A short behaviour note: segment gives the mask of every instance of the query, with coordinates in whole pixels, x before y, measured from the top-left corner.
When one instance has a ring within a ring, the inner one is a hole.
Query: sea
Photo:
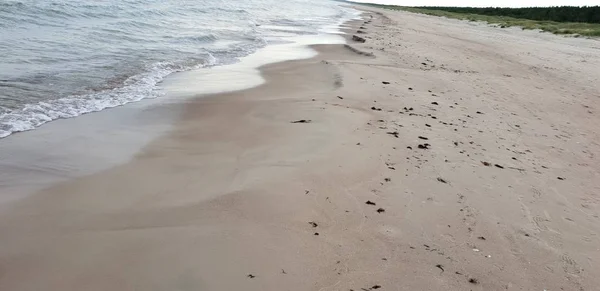
[[[335,31],[343,22],[357,17],[359,12],[338,1],[326,0],[182,0],[174,1],[148,0],[0,0],[0,138],[8,137],[13,133],[35,129],[48,122],[59,119],[74,118],[83,114],[99,111],[150,98],[168,98],[163,91],[157,89],[162,80],[173,73],[233,64],[267,46],[285,43],[292,37],[314,35]]]

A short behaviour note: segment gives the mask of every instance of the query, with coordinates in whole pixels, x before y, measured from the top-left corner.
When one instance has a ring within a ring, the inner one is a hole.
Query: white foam
[[[285,61],[312,58],[318,53],[310,48],[309,45],[320,44],[341,44],[345,43],[345,39],[338,35],[324,34],[326,35],[310,35],[285,38],[285,43],[267,46],[233,64],[229,65],[198,69],[174,74],[168,77],[161,85],[169,98],[193,96],[237,91],[247,89],[261,85],[265,81],[261,75],[258,68],[267,64]]]
[[[21,109],[17,110],[4,110],[5,112],[0,115],[0,138],[8,136],[16,132],[20,132],[34,129],[45,123],[58,119],[72,118],[85,114],[119,106],[149,98],[155,98],[164,94],[156,90],[157,84],[170,74],[188,69],[192,69],[209,65],[215,65],[216,59],[210,54],[205,63],[188,68],[174,65],[170,63],[155,63],[149,68],[148,72],[138,75],[133,76],[125,81],[126,86],[122,87],[90,94],[71,96],[63,98],[26,105]]]
[[[343,24],[350,20],[360,19],[362,12],[351,8],[341,7],[343,15],[336,23],[324,25],[318,31],[319,35],[304,35],[277,39],[277,43],[265,47],[252,54],[241,59],[238,63],[222,66],[198,69],[171,75],[161,85],[169,97],[184,97],[229,92],[243,90],[258,86],[265,82],[258,68],[267,64],[291,60],[305,59],[313,57],[318,53],[308,46],[318,44],[345,44],[345,39],[339,36]]]

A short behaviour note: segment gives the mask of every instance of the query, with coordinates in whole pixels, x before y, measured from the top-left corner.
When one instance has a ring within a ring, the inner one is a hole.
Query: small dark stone
[[[381,208],[377,209],[378,214],[379,213],[382,213],[386,211],[384,210],[386,209]]]
[[[442,270],[443,273],[445,271],[442,265],[441,264],[437,264],[436,267]]]
[[[422,65],[427,66],[427,63],[421,63]]]
[[[314,233],[315,236],[319,236],[319,233],[317,232]]]
[[[458,146],[458,142],[453,142],[455,146]]]
[[[478,111],[475,113],[480,114],[484,114],[482,112]]]
[[[368,205],[372,205],[374,206],[377,204],[369,200],[365,203]]]
[[[494,166],[501,169],[504,169],[504,167],[498,164],[495,164]]]
[[[486,238],[482,236],[481,236],[477,238],[481,240],[486,240]]]
[[[492,165],[488,162],[482,161],[480,162],[485,166],[490,166]]]
[[[384,81],[383,80],[382,84],[387,84],[385,85],[390,84],[390,82]]]
[[[396,131],[392,132],[387,132],[387,134],[392,135],[397,138],[399,138],[399,133]]]
[[[315,228],[318,227],[318,224],[314,222],[310,221],[312,222],[309,222],[310,225]]]
[[[411,146],[407,146],[407,150],[408,149],[412,150],[413,148]]]
[[[431,125],[427,124],[424,125],[427,127],[431,127]]]
[[[373,285],[375,286],[371,287],[371,289],[378,289],[382,287],[379,285]]]
[[[385,182],[391,182],[391,178],[385,178],[385,180],[384,178]]]
[[[339,96],[337,96],[337,98],[341,99],[345,99],[343,97]]]
[[[363,38],[355,35],[353,35],[352,40],[354,40],[354,41],[363,43],[366,42],[366,39]]]
[[[565,180],[565,178],[563,177],[557,177],[558,180]]]
[[[440,176],[439,178],[438,176],[437,181],[444,183],[446,183],[447,185],[448,182],[442,178]]]
[[[412,91],[413,89],[414,88],[410,87],[407,89]]]
[[[419,136],[418,137],[418,138],[424,140],[428,140],[428,138],[427,137]]]
[[[474,278],[470,278],[468,282],[474,284],[478,284],[479,282],[478,280]]]
[[[290,122],[292,123],[310,123],[313,121],[309,120],[302,119],[300,120]]]
[[[429,149],[430,144],[426,143],[424,144],[419,144],[418,147],[420,149]]]
[[[438,102],[431,102],[432,105],[439,105]]]
[[[252,274],[248,274],[247,277],[250,278],[255,278],[256,276]]]

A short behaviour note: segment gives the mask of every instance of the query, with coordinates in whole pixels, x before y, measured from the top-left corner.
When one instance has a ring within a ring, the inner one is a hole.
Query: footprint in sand
[[[543,231],[548,231],[547,225],[546,227],[544,224],[549,221],[547,219],[540,216],[534,216],[532,219],[533,222],[538,230]]]
[[[542,193],[541,191],[536,188],[532,188],[529,190],[533,193],[532,198],[532,202],[535,202],[541,198],[543,194]]]
[[[583,271],[580,267],[577,262],[568,255],[563,253],[560,257],[562,262],[564,272],[570,275],[578,276]]]

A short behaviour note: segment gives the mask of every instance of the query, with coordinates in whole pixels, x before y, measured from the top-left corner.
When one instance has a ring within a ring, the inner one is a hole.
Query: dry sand
[[[598,290],[600,283],[600,194],[599,165],[594,159],[600,152],[598,125],[600,77],[600,44],[596,41],[489,27],[484,25],[406,13],[373,10],[366,13],[365,43],[349,43],[354,49],[375,55],[363,56],[341,45],[316,46],[321,54],[309,60],[280,63],[261,68],[268,83],[246,91],[196,99],[186,104],[186,113],[172,132],[153,142],[130,162],[100,173],[62,183],[13,204],[0,212],[0,291],[77,290],[447,290]],[[303,119],[311,122],[291,123]]]

